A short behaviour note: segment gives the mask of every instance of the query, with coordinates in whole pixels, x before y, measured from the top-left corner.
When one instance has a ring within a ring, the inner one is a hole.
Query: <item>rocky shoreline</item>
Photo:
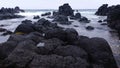
[[[18,15],[15,13],[24,12],[24,10],[22,10],[17,6],[14,8],[6,8],[2,7],[0,10],[0,20],[12,19],[17,18],[23,18],[25,16]]]
[[[107,21],[107,25],[111,28],[116,30],[118,34],[118,35],[120,39],[120,22],[119,24],[120,20],[120,5],[116,5],[108,6],[108,4],[104,4],[100,7],[99,7],[98,11],[94,14],[102,16],[107,16],[107,20],[105,21]]]
[[[73,10],[69,5],[70,4],[64,4],[64,5],[59,7],[59,11],[53,14],[52,19],[53,17],[53,23],[43,18],[37,17],[39,19],[38,21],[33,23],[31,20],[25,20],[17,27],[15,31],[10,37],[7,42],[3,43],[0,44],[0,68],[118,68],[109,44],[108,43],[105,39],[96,37],[92,38],[87,37],[78,35],[77,31],[75,29],[71,28],[63,28],[59,26],[58,25],[58,24],[67,25],[73,23],[68,20],[68,16],[69,16],[76,20],[81,21],[84,23],[88,23],[90,22],[86,17],[82,17],[80,13],[73,14],[74,11]],[[95,28],[90,27],[86,29],[93,29]]]

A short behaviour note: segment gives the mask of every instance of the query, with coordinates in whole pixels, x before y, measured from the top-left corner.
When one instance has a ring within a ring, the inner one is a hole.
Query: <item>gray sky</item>
[[[110,5],[115,5],[120,3],[120,0],[0,0],[0,8],[3,7],[11,7],[20,6],[20,8],[25,9],[57,9],[58,7],[59,6],[65,3],[69,3],[70,4],[72,8],[77,9],[93,9],[91,8],[95,9],[102,5],[102,4],[107,3]]]

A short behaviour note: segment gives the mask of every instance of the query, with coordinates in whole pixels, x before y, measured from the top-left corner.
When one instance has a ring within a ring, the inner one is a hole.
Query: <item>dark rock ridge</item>
[[[2,7],[0,10],[0,20],[9,19],[17,18],[21,18],[25,16],[16,15],[15,13],[24,12],[24,10],[21,10],[18,6],[14,8],[6,8]]]
[[[32,24],[33,23],[29,20],[22,21],[22,25],[20,24],[16,30],[15,32],[16,33],[11,35],[7,42],[3,43],[0,44],[0,68],[118,68],[117,66],[110,47],[106,40],[105,40],[102,38],[90,38],[83,36],[79,36],[76,30],[72,28],[67,28],[67,29],[57,26],[57,24],[49,22],[49,21],[43,18],[39,20],[36,23]]]
[[[108,4],[103,4],[102,6],[98,8],[97,13],[96,11],[95,15],[106,16],[112,11],[116,9],[119,9],[120,5],[116,5],[108,6]]]

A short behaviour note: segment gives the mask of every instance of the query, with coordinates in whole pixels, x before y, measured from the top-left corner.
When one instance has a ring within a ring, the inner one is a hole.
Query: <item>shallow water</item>
[[[111,31],[110,33],[111,29],[105,25],[99,25],[101,24],[96,21],[101,20],[103,20],[107,18],[104,16],[98,16],[94,15],[95,10],[94,12],[92,11],[81,11],[82,16],[83,16],[87,17],[90,21],[91,19],[91,22],[87,24],[78,22],[79,21],[71,20],[75,22],[72,23],[72,25],[60,25],[60,24],[58,25],[66,28],[73,28],[77,30],[80,36],[81,35],[87,36],[91,38],[92,37],[100,37],[106,39],[110,45],[111,48],[114,54],[114,57],[115,55],[117,61],[119,62],[118,65],[120,65],[120,58],[119,60],[120,54],[120,40],[118,38],[116,33],[111,33]],[[4,20],[0,21],[0,26],[1,24],[6,26],[0,28],[5,28],[9,30],[14,32],[15,28],[20,24],[22,20],[28,19],[33,20],[33,22],[38,20],[34,20],[33,17],[33,16],[37,15],[41,15],[41,13],[47,12],[49,11],[42,11],[32,12],[28,11],[25,13],[20,13],[20,15],[23,15],[27,17],[23,18],[15,19],[8,20]],[[7,36],[0,36],[0,43],[7,41],[7,40],[9,37],[9,35]],[[95,27],[95,29],[90,31],[86,30],[85,27],[89,25]],[[80,27],[75,27],[75,25],[79,26]],[[49,20],[51,20],[50,18]],[[104,23],[106,23],[105,21]],[[1,32],[0,34],[1,35]]]

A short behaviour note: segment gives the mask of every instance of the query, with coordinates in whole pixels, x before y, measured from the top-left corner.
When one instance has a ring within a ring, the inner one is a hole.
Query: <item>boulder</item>
[[[91,21],[89,20],[85,17],[81,17],[83,18],[79,19],[79,22],[85,23],[89,23]]]
[[[58,15],[60,16],[56,16],[53,21],[59,22],[60,24],[69,25],[72,23],[68,21],[68,17],[63,15]]]
[[[94,30],[94,27],[90,26],[87,26],[86,29],[89,30]]]
[[[88,54],[89,59],[88,59],[90,63],[94,63],[92,64],[96,63],[101,65],[105,68],[118,68],[117,65],[113,56],[113,54],[109,45],[105,39],[101,38],[90,38],[92,39],[85,37],[79,37],[79,42],[76,44],[80,46],[79,47],[83,48]]]
[[[14,68],[27,68],[29,63],[31,62],[36,54],[34,51],[35,48],[36,50],[35,43],[34,42],[30,40],[25,40],[27,41],[24,41],[18,44],[16,48],[15,48],[13,52],[12,50],[12,53],[4,60],[2,64],[2,68],[11,68],[9,67]]]
[[[66,41],[66,32],[64,30],[60,29],[51,29],[53,30],[48,30],[45,34],[45,38],[48,39],[53,38],[57,38],[63,41]]]
[[[80,19],[81,18],[81,14],[80,13],[76,13],[75,16],[76,19]]]
[[[57,26],[57,23],[52,23],[49,21],[43,18],[39,20],[37,21],[39,22],[34,23],[34,26],[36,31],[44,33],[48,31],[49,30],[55,29],[60,27]]]
[[[20,32],[24,34],[34,32],[35,31],[34,26],[31,22],[30,20],[26,20],[21,22],[23,23],[19,25],[16,29],[14,33],[16,33]]]
[[[66,36],[66,41],[69,43],[67,44],[72,44],[78,39],[77,36],[78,38],[78,33],[75,29],[71,28],[67,28],[66,30],[65,28]]]
[[[65,4],[61,6],[60,6],[58,11],[60,15],[71,16],[75,15],[74,14],[73,12],[75,11],[71,8],[71,5],[70,7],[68,3],[67,3]]]
[[[99,8],[95,14],[95,15],[106,16],[108,12],[108,4],[104,4],[100,7]]]
[[[33,19],[39,19],[41,17],[37,16],[34,16]]]
[[[47,12],[43,14],[40,15],[42,16],[46,16],[51,15],[51,12]]]
[[[100,20],[97,22],[101,23],[104,21]]]

